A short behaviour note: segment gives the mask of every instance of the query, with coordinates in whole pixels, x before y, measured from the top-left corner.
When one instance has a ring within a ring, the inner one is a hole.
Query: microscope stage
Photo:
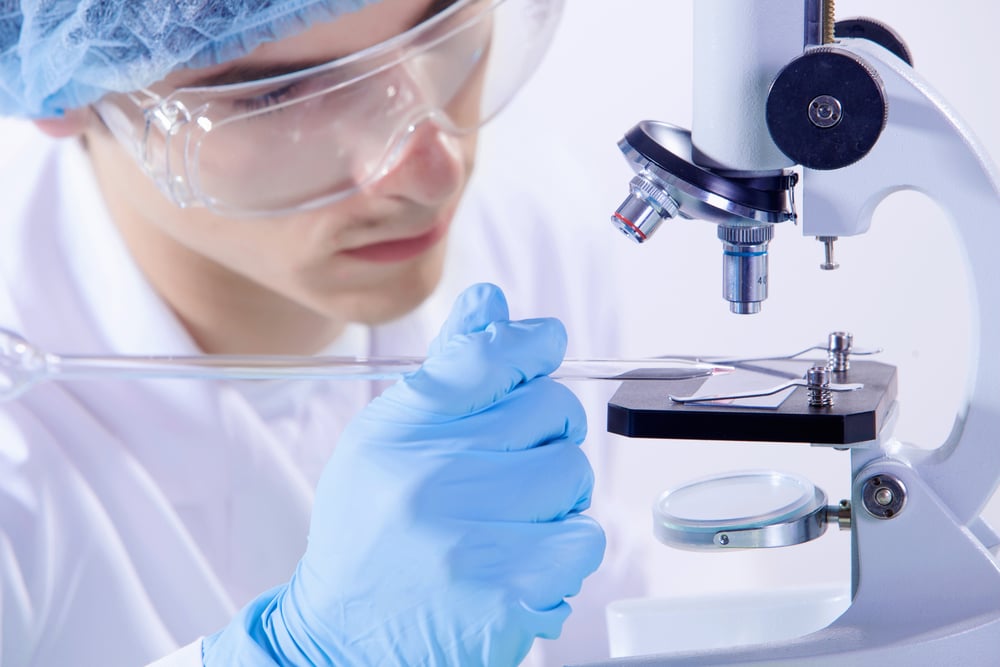
[[[857,391],[834,393],[832,407],[810,407],[808,388],[797,386],[777,408],[765,409],[728,404],[682,404],[673,402],[668,395],[694,396],[707,381],[703,378],[679,381],[661,380],[625,380],[608,403],[608,431],[629,437],[704,440],[788,442],[834,445],[848,445],[866,442],[876,438],[897,395],[897,375],[895,367],[877,362],[853,360],[848,372],[831,374],[833,383],[860,383],[865,386]],[[772,367],[762,369],[788,378],[788,374]],[[741,364],[737,370],[750,370],[750,364]],[[760,371],[764,365],[757,363],[752,370]]]

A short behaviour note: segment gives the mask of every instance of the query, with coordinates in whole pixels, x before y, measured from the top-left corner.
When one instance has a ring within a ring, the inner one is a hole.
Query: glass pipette
[[[370,357],[247,355],[139,356],[60,355],[41,351],[17,334],[0,329],[0,401],[14,398],[41,381],[107,378],[157,378],[231,380],[392,380],[417,370],[426,358],[419,357]],[[638,379],[682,380],[731,371],[733,367],[681,358],[650,358],[633,360],[613,359],[566,359],[550,376],[557,379],[572,380],[615,380]]]

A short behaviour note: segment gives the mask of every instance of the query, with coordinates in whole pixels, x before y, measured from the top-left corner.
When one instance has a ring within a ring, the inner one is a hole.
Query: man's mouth
[[[384,263],[405,261],[421,255],[432,247],[446,235],[449,227],[449,220],[440,222],[428,231],[417,236],[403,239],[379,242],[341,251],[343,255],[361,260]]]

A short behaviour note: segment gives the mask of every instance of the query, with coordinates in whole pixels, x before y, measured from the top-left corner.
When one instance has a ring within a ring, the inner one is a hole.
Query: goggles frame
[[[112,94],[95,103],[94,109],[119,142],[131,151],[143,170],[172,202],[182,208],[201,206],[219,214],[238,217],[273,216],[318,208],[351,196],[385,174],[418,124],[428,119],[450,134],[474,132],[499,112],[533,72],[543,56],[560,17],[565,0],[458,0],[415,26],[387,40],[329,62],[261,79],[216,85],[185,86],[161,93],[153,87],[128,93]],[[286,205],[247,207],[218,199],[203,188],[199,151],[206,136],[224,125],[247,121],[312,100],[352,90],[443,48],[492,18],[487,36],[477,53],[470,47],[463,85],[471,79],[475,67],[487,67],[492,56],[496,18],[506,8],[516,17],[523,11],[525,21],[534,21],[534,49],[524,49],[531,55],[515,65],[529,68],[494,105],[479,114],[475,123],[465,127],[448,121],[448,113],[433,105],[421,108],[418,113],[400,114],[400,125],[386,138],[378,168],[342,187]],[[242,114],[231,111],[218,118],[218,100],[255,99],[254,93],[285,90],[305,82],[323,82],[316,88],[257,109],[247,108]]]

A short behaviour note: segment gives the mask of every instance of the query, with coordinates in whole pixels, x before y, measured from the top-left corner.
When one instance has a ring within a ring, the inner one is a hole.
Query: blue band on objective
[[[724,251],[724,256],[743,257],[757,257],[767,255],[768,253],[767,251],[753,252],[742,252]]]

